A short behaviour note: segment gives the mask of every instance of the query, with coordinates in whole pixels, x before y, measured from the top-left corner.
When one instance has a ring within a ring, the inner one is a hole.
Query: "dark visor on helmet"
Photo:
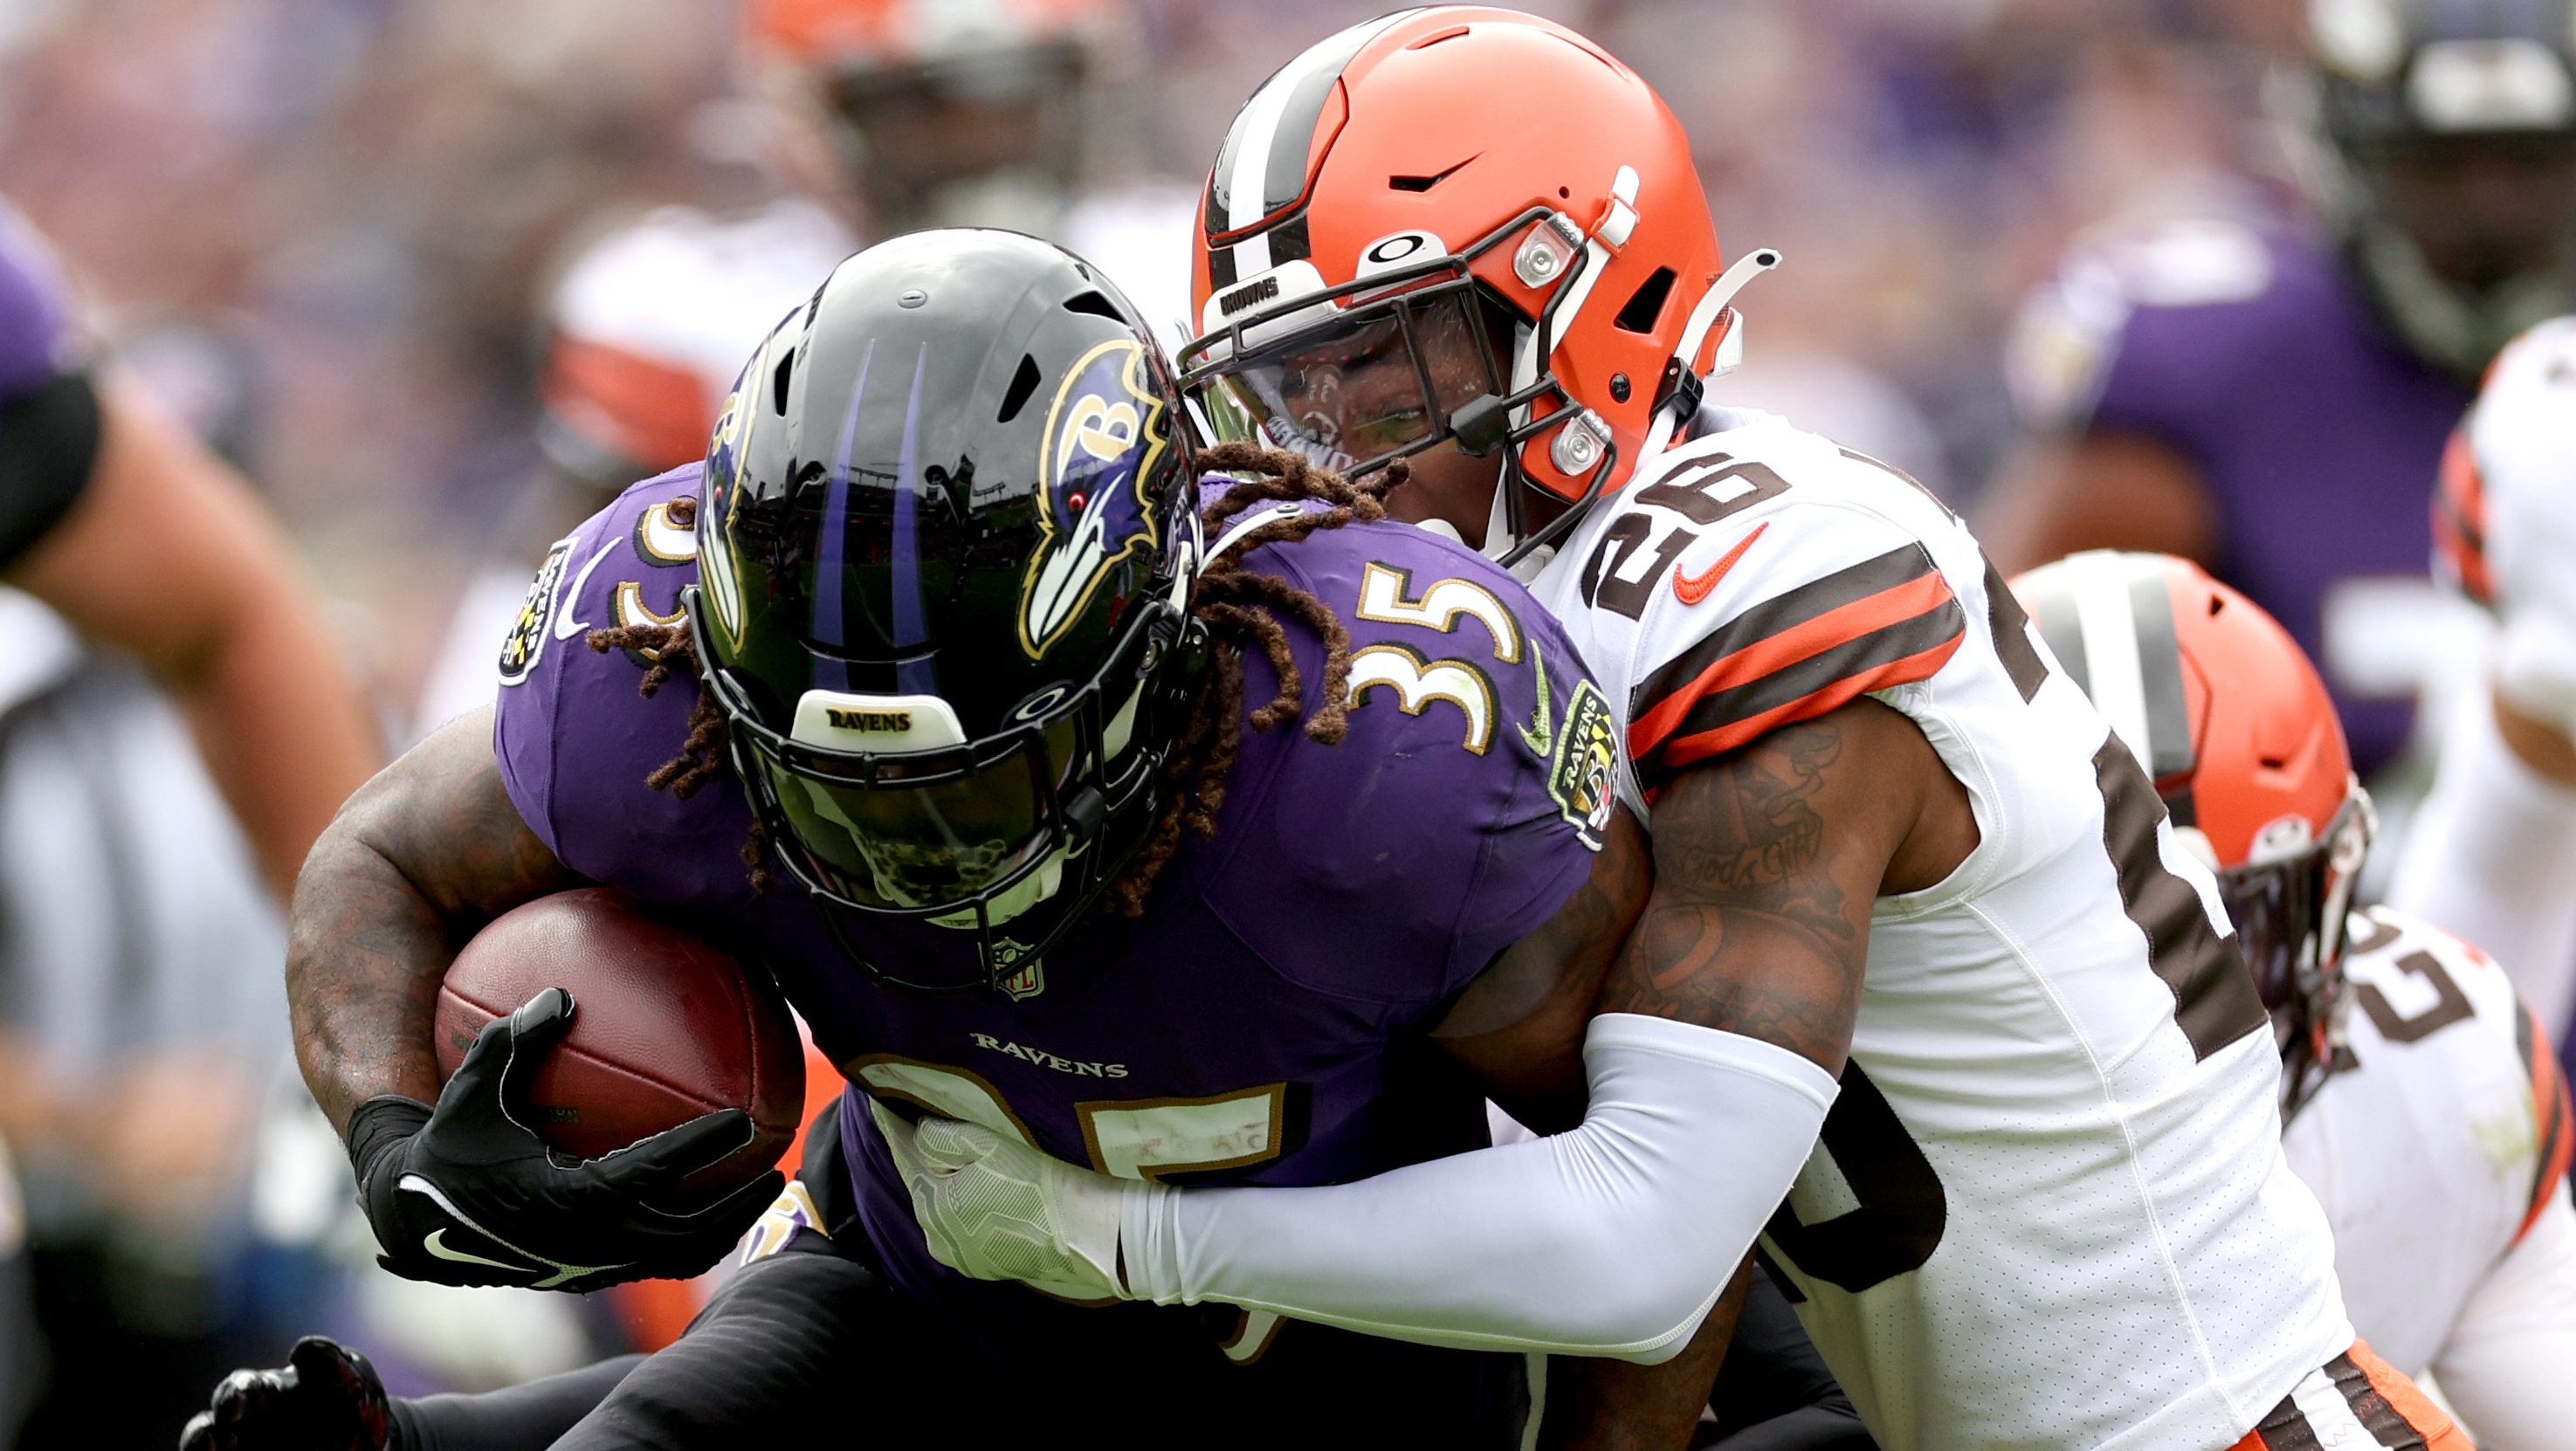
[[[1605,487],[1618,458],[1605,433],[1597,461],[1559,468],[1589,475],[1581,496],[1569,503],[1527,477],[1511,450],[1542,434],[1575,424],[1584,414],[1544,361],[1528,383],[1511,392],[1504,349],[1520,345],[1504,304],[1492,299],[1468,269],[1478,257],[1515,242],[1514,269],[1528,281],[1545,274],[1554,281],[1533,330],[1538,338],[1555,338],[1558,317],[1590,263],[1579,233],[1549,208],[1537,205],[1452,254],[1430,252],[1344,283],[1253,310],[1188,343],[1176,355],[1181,387],[1211,439],[1280,447],[1354,478],[1451,438],[1478,457],[1505,449],[1504,512],[1515,544],[1499,557],[1507,566],[1568,532]],[[1524,492],[1560,507],[1559,516],[1534,532],[1524,526]]]
[[[751,753],[789,828],[792,844],[838,895],[859,906],[902,911],[960,909],[998,884],[1015,878],[1051,846],[1053,804],[1076,758],[1075,724],[1060,718],[1035,737],[1022,732],[999,759],[950,767],[945,762],[893,759],[860,781],[833,767],[817,768],[756,744]]]
[[[703,684],[725,709],[736,767],[757,808],[781,827],[778,855],[799,882],[830,901],[864,912],[928,918],[968,912],[1016,886],[1057,850],[1088,839],[1098,828],[1106,803],[1134,787],[1150,753],[1125,749],[1135,736],[1143,683],[1130,662],[1021,725],[962,747],[924,752],[858,754],[801,743],[762,724],[752,703],[724,670],[708,670]],[[1102,683],[1126,680],[1130,694],[1116,702],[1103,699]],[[1102,782],[1100,787],[1067,788],[1078,776]],[[694,607],[690,626],[707,650]]]
[[[1321,309],[1316,320],[1200,379],[1194,393],[1212,428],[1223,439],[1261,442],[1349,475],[1433,445],[1448,436],[1455,411],[1473,400],[1503,391],[1495,348],[1470,288],[1436,285],[1347,310]]]

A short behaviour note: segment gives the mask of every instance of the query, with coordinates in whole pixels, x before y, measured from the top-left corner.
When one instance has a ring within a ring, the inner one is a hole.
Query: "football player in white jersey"
[[[2436,781],[2405,842],[2390,894],[2392,902],[2459,929],[2495,952],[2552,1033],[2564,1033],[2576,1004],[2576,316],[2543,323],[2504,349],[2488,374],[2481,396],[2447,446],[2433,509],[2437,570],[2496,615],[2499,629],[2491,661],[2491,688],[2461,703],[2445,736]]]
[[[2048,565],[2011,582],[2066,673],[2112,707],[2112,724],[2136,755],[2151,762],[2178,836],[2215,868],[2282,1048],[2285,1151],[2334,1224],[2340,1280],[2356,1329],[2398,1370],[2434,1374],[2485,1451],[2541,1451],[2563,1446],[2576,1419],[2576,1283],[2576,1219],[2566,1175],[2576,1130],[2550,1039],[2493,958],[2421,919],[2376,906],[2346,915],[2349,892],[2370,840],[2372,819],[2323,680],[2287,632],[2250,600],[2178,557],[2096,551]],[[2138,707],[2182,699],[2180,722]]]
[[[1517,1346],[1652,1362],[1671,1353],[1755,1237],[1874,1436],[1891,1451],[1992,1447],[2245,1448],[2339,1403],[2384,1446],[2465,1447],[2452,1423],[2352,1337],[2323,1212],[2280,1155],[2277,1056],[2206,867],[2176,843],[2150,780],[2044,649],[1961,523],[1899,473],[1769,416],[1700,411],[1702,384],[1738,337],[1729,295],[1764,253],[1726,274],[1681,127],[1635,73],[1565,28],[1497,8],[1440,7],[1383,17],[1315,44],[1259,89],[1229,132],[1209,184],[1197,289],[1205,335],[1179,359],[1213,428],[1240,428],[1364,474],[1407,466],[1388,504],[1520,566],[1584,651],[1606,696],[1513,728],[1560,741],[1562,800],[1606,813],[1614,796],[1651,820],[1657,880],[1586,1043],[1593,1097],[1581,1129],[1324,1189],[1196,1191],[1110,1180],[1041,1160],[972,1127],[925,1126],[915,1194],[937,1253],[969,1274],[1062,1274],[1102,1295],[1238,1304],[1441,1343]],[[1840,1093],[1800,1171],[1771,1180],[1696,1137],[1788,1104],[1828,1074]],[[1463,658],[1385,662],[1353,690],[1390,689],[1409,710],[1492,711]],[[1626,1367],[1604,1377],[1610,1406],[1688,1403]],[[1382,608],[1439,615],[1439,602],[1395,580]]]

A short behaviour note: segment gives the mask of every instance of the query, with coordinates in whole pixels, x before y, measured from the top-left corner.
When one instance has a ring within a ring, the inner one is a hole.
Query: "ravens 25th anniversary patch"
[[[1591,682],[1581,682],[1567,708],[1567,718],[1555,746],[1548,777],[1548,791],[1586,845],[1598,851],[1614,809],[1618,743],[1609,706]]]
[[[531,584],[523,605],[502,647],[497,665],[502,685],[516,685],[524,681],[540,660],[574,540],[568,536],[552,545]]]

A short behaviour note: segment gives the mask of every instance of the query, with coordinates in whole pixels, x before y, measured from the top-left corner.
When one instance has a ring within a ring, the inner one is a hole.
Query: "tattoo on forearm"
[[[508,906],[578,882],[527,829],[502,788],[490,748],[488,716],[477,715],[478,730],[443,729],[361,791],[320,839],[299,880],[291,914],[287,983],[298,1054],[309,1088],[336,1127],[366,1098],[387,1092],[434,1100],[438,1086],[431,1038],[438,986],[457,944]]]
[[[1771,1040],[1833,1068],[1841,1062],[1857,1000],[1874,884],[1883,866],[1838,848],[1823,805],[1838,768],[1847,772],[1844,723],[1831,715],[1774,732],[1741,751],[1685,773],[1666,788],[1652,823],[1658,877],[1654,894],[1604,990],[1603,1008],[1671,1017]]]

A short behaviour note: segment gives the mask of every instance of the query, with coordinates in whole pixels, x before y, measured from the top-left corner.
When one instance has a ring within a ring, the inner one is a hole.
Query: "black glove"
[[[388,1400],[378,1375],[364,1356],[319,1336],[302,1338],[291,1350],[288,1367],[268,1370],[236,1370],[217,1385],[208,1410],[197,1413],[182,1432],[180,1451],[389,1451],[395,1441]]]
[[[434,1108],[391,1094],[361,1103],[349,1122],[349,1143],[363,1207],[383,1250],[379,1263],[407,1278],[456,1285],[503,1285],[580,1292],[634,1279],[694,1276],[719,1260],[785,1187],[775,1169],[710,1206],[683,1213],[657,1208],[646,1200],[751,1142],[754,1125],[739,1108],[714,1112],[596,1159],[574,1163],[558,1159],[524,1120],[528,1080],[540,1058],[567,1032],[574,1004],[564,990],[551,988],[482,1030]]]

